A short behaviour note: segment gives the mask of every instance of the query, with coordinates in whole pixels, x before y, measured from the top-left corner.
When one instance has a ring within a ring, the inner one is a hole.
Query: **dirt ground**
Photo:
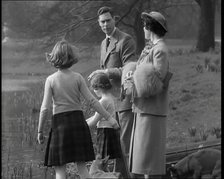
[[[221,51],[218,47],[218,50],[205,53],[196,52],[191,48],[195,45],[193,41],[175,40],[168,40],[167,42],[170,47],[170,56],[169,58],[171,71],[174,73],[170,83],[169,100],[170,98],[169,108],[170,106],[167,125],[167,147],[171,147],[175,146],[184,145],[202,140],[203,134],[207,133],[208,135],[207,140],[212,140],[216,138],[212,133],[213,127],[221,127],[221,72],[218,70],[217,72],[207,71],[204,66],[205,59],[207,58],[213,61],[219,59],[221,64]],[[45,77],[56,70],[46,62],[44,56],[44,52],[49,51],[49,49],[44,49],[35,48],[28,50],[23,48],[18,49],[19,46],[15,44],[20,42],[11,41],[3,45],[2,54],[2,91],[17,90],[24,90],[25,84],[45,79]],[[87,45],[80,44],[80,62],[72,67],[73,70],[81,73],[85,76],[95,69],[99,68],[99,46]],[[197,130],[196,136],[191,137],[188,130],[194,126]]]

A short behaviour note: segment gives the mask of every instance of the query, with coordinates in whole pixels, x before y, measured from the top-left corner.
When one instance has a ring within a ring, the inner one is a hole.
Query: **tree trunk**
[[[145,1],[141,0],[138,5],[134,23],[134,31],[136,39],[136,44],[137,48],[136,51],[137,55],[139,55],[143,49],[145,45],[145,40],[143,26],[141,16],[142,11],[143,13],[143,4],[144,6],[148,11],[150,8],[150,1],[148,0]]]
[[[135,19],[135,23],[134,28],[135,26],[134,30],[136,39],[136,47],[137,45],[136,53],[139,55],[143,49],[145,45],[145,39],[144,35],[143,26],[141,20],[141,12],[138,12]]]
[[[198,34],[198,38],[196,48],[200,51],[206,52],[207,51],[211,48],[214,48],[215,44],[214,31],[215,26],[214,22],[215,18],[215,0],[201,0],[197,1],[200,6],[201,11],[200,12],[200,21]]]

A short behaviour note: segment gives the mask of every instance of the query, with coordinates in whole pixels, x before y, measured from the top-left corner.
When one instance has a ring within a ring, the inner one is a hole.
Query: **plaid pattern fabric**
[[[118,131],[112,128],[98,128],[97,131],[97,154],[99,154],[104,158],[109,155],[110,156],[109,160],[110,159],[120,158],[122,154],[121,149],[119,135]]]
[[[50,132],[46,149],[45,157],[45,161],[44,166],[57,166],[72,162],[85,161],[91,161],[95,159],[92,140],[88,125],[85,120],[82,111],[70,111],[54,115],[52,118],[52,127]]]

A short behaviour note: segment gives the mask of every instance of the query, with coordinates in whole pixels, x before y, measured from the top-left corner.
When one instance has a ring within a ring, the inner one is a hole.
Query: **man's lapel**
[[[118,41],[118,34],[117,36],[118,31],[116,28],[116,31],[115,31],[113,36],[111,37],[109,46],[108,47],[106,52],[106,39],[104,39],[103,43],[103,47],[102,51],[104,59],[103,57],[103,64],[104,66],[106,62],[108,58],[108,57],[112,50],[116,48],[116,45]]]

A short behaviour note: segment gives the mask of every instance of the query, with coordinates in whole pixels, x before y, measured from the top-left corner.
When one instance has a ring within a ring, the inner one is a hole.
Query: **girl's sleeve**
[[[92,95],[92,94],[87,86],[87,85],[83,77],[80,75],[79,82],[79,90],[82,95],[86,101],[87,101],[92,105],[97,102],[99,101]]]
[[[95,112],[95,114],[91,117],[88,119],[86,120],[92,121],[90,122],[94,125],[96,125],[98,121],[99,121],[104,117],[102,115],[97,112]],[[101,101],[103,100],[99,101],[102,106],[107,110],[108,106],[106,102],[107,101]]]
[[[49,112],[51,108],[52,98],[52,91],[50,82],[49,78],[47,78],[45,84],[44,91],[44,95],[40,111],[40,119],[46,120],[45,119],[47,118],[48,110]]]

